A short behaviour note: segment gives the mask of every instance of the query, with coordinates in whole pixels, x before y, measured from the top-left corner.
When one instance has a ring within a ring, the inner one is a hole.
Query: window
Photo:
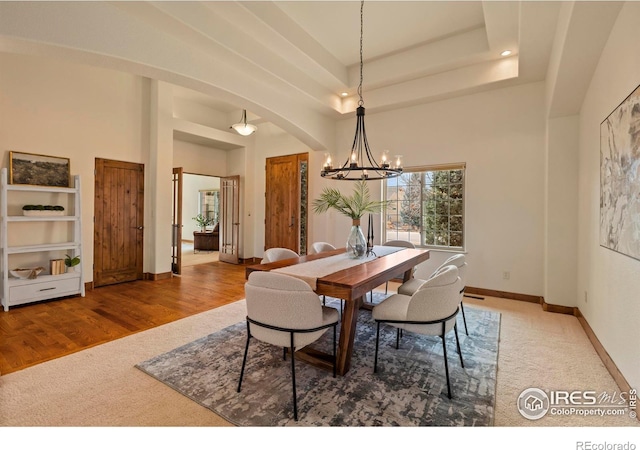
[[[211,228],[217,224],[219,220],[219,190],[199,190],[199,213],[210,219],[212,224]]]
[[[386,210],[386,221],[384,241],[393,240],[407,240],[420,247],[464,250],[464,187],[465,163],[442,166],[412,168],[406,169],[401,176],[385,180],[385,199],[390,202]]]

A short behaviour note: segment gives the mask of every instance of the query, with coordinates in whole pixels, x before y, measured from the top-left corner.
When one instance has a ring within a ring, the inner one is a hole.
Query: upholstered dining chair
[[[336,248],[336,247],[329,243],[325,242],[314,242],[312,245],[312,249],[314,254],[337,249]]]
[[[287,248],[270,248],[265,250],[263,258],[261,264],[278,261],[280,260],[299,257],[299,254],[296,252]]]
[[[382,244],[384,246],[396,247],[411,248],[416,248],[414,244],[409,241],[401,240],[389,240]],[[388,293],[388,280],[385,284],[385,297]],[[371,302],[373,302],[373,291],[370,292]],[[413,270],[415,273],[415,268]]]
[[[285,361],[287,350],[290,351],[294,418],[297,422],[298,418],[295,370],[295,352],[318,340],[329,328],[333,328],[333,377],[336,377],[336,329],[339,319],[337,310],[320,304],[317,296],[306,282],[287,275],[270,272],[252,272],[245,286],[247,314],[247,338],[237,392],[241,391],[242,384],[251,337],[275,346],[282,347]]]
[[[450,265],[455,265],[458,269],[460,277],[462,281],[462,293],[460,307],[462,313],[463,321],[465,328],[465,333],[469,336],[462,298],[464,295],[464,291],[466,284],[466,272],[467,264],[464,254],[455,254],[446,260],[430,275],[429,279],[435,276],[446,267]],[[424,284],[428,280],[413,278],[399,286],[397,292],[404,295],[411,295]]]
[[[457,349],[462,367],[464,366],[457,330],[456,317],[459,311],[462,284],[457,267],[450,265],[428,280],[411,296],[395,294],[387,298],[373,308],[372,315],[377,324],[374,366],[374,373],[377,372],[380,324],[384,323],[396,327],[396,349],[398,348],[402,329],[419,334],[439,336],[442,340],[443,347],[445,371],[447,383],[448,397],[452,398],[447,356],[446,335],[453,329],[455,334]]]

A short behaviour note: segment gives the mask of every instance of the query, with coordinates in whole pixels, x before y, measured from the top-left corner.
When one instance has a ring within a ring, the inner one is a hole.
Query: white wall
[[[8,150],[64,157],[69,157],[71,174],[78,174],[82,177],[83,223],[83,254],[82,262],[87,281],[92,281],[94,193],[94,170],[96,157],[147,164],[149,156],[149,81],[140,77],[115,71],[55,61],[46,58],[0,53],[0,149],[3,167],[8,167]]]
[[[544,88],[542,82],[480,93],[459,98],[366,116],[365,120],[368,139],[373,152],[389,149],[391,155],[402,154],[405,167],[460,162],[466,162],[466,198],[465,215],[468,268],[467,285],[477,287],[531,295],[543,295],[543,248],[544,148],[545,138],[543,98]],[[316,218],[316,229],[328,228],[332,230],[313,235],[346,241],[349,220],[337,218]],[[336,161],[345,159],[355,131],[354,121],[344,121],[339,124],[337,141],[341,151]],[[425,277],[434,266],[451,255],[432,253],[432,259],[419,268],[418,275]],[[510,271],[510,280],[503,280],[503,271]],[[344,186],[347,182],[334,182],[334,186]]]
[[[577,263],[576,265],[577,243],[578,163],[579,144],[578,135],[579,116],[571,116],[549,119],[548,123],[545,167],[545,220],[544,297],[546,302],[553,305],[576,306]]]
[[[542,84],[532,84],[367,116],[367,133],[374,151],[384,148],[403,154],[406,166],[462,161],[467,163],[467,202],[466,206],[467,248],[470,267],[468,285],[534,295],[542,294],[543,136],[541,113]],[[147,163],[148,132],[148,82],[141,78],[113,71],[25,56],[2,55],[3,107],[2,148],[72,157],[72,171],[83,174],[85,207],[85,249],[92,250],[93,178],[94,157],[98,156]],[[241,210],[244,224],[242,257],[261,256],[264,244],[264,169],[266,157],[308,152],[310,156],[309,196],[311,200],[319,195],[322,188],[332,184],[318,175],[325,153],[315,151],[288,134],[269,124],[263,124],[245,149],[223,151],[174,140],[174,165],[183,166],[188,171],[213,175],[240,174],[243,191]],[[340,245],[346,238],[350,220],[330,213],[318,216],[310,212],[309,241],[324,240]],[[337,140],[344,156],[353,139],[354,118],[339,122]],[[435,265],[449,255],[433,253],[431,264]],[[504,269],[512,272],[510,281],[501,280]],[[86,253],[85,261],[92,261],[92,253]]]
[[[227,175],[228,151],[223,150],[174,139],[173,142],[173,168],[182,167],[184,171],[189,173],[222,177]]]
[[[620,14],[602,55],[583,104],[580,116],[579,192],[578,265],[578,306],[601,342],[630,385],[640,387],[640,328],[637,321],[640,316],[640,261],[631,258],[599,246],[600,123],[640,84],[640,53],[638,49],[637,31],[640,20],[640,3],[626,2]],[[585,291],[588,297],[584,299]]]

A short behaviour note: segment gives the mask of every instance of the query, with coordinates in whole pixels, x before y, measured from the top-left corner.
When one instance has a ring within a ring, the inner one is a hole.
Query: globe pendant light
[[[356,112],[357,122],[355,135],[349,158],[342,166],[334,167],[330,155],[328,155],[321,171],[321,177],[339,180],[376,180],[397,177],[402,173],[401,158],[398,154],[392,165],[389,160],[387,151],[383,152],[380,165],[377,163],[370,150],[366,135],[364,119],[365,113],[364,103],[362,95],[363,69],[363,14],[364,0],[361,1],[360,22],[361,27],[360,34],[360,80],[358,88],[359,101]]]
[[[246,110],[243,109],[242,116],[240,122],[233,124],[230,128],[234,129],[237,133],[243,136],[248,136],[255,132],[258,129],[255,125],[247,123],[246,114]]]

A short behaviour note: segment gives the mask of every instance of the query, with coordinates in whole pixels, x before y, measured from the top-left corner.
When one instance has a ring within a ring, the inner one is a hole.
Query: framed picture
[[[64,187],[70,187],[70,162],[69,158],[58,157],[25,153],[10,151],[10,184],[17,184]]]
[[[640,260],[640,134],[640,85],[601,123],[600,144],[600,246]]]

